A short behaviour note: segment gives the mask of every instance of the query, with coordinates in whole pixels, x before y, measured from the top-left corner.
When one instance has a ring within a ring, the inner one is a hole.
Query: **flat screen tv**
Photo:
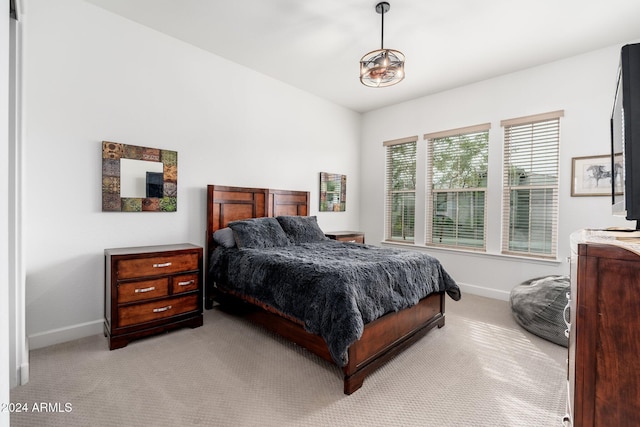
[[[611,119],[611,174],[613,213],[624,217],[628,220],[636,220],[636,230],[640,221],[640,43],[622,46],[615,98]]]

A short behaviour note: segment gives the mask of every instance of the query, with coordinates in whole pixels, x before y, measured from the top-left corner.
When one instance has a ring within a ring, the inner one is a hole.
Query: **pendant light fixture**
[[[360,80],[365,86],[374,87],[382,87],[391,86],[398,83],[404,79],[404,66],[405,56],[399,51],[391,49],[384,49],[384,14],[388,12],[391,5],[387,2],[380,2],[375,7],[376,12],[382,15],[381,48],[365,54],[360,61]]]

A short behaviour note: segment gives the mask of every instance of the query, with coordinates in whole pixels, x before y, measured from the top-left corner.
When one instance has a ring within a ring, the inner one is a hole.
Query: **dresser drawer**
[[[199,285],[197,272],[191,274],[177,275],[173,277],[172,282],[172,293],[175,294],[192,291],[198,289]]]
[[[117,266],[117,278],[122,279],[177,273],[176,272],[198,270],[198,253],[189,253],[187,254],[163,255],[159,255],[151,257],[119,260]]]
[[[169,287],[169,278],[165,277],[159,279],[118,284],[118,291],[117,300],[118,304],[148,299],[167,296]]]
[[[198,294],[181,297],[169,298],[162,300],[121,307],[118,312],[118,327],[124,327],[165,318],[188,312],[198,310]]]

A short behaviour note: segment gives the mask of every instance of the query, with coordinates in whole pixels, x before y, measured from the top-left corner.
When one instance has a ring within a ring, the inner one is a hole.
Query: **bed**
[[[280,190],[209,185],[207,189],[207,279],[205,283],[205,308],[212,309],[215,301],[226,311],[242,315],[342,368],[345,394],[351,394],[361,387],[366,376],[435,327],[443,327],[445,323],[445,296],[460,299],[459,288],[437,261],[425,254],[342,242],[326,239],[309,214],[309,192]],[[420,280],[420,289],[399,288],[407,275],[428,274],[427,280]],[[391,262],[387,266],[385,257],[400,257],[401,278],[394,279]],[[353,268],[356,274],[340,263],[360,263]],[[386,287],[393,288],[387,296],[378,289]],[[337,307],[332,314],[327,314],[328,305]],[[386,280],[382,285],[371,285],[376,280]],[[288,276],[289,271],[298,268],[296,275]],[[282,240],[282,230],[289,240]],[[285,290],[301,293],[284,294]],[[234,246],[237,241],[242,249]],[[295,264],[279,264],[284,261]]]

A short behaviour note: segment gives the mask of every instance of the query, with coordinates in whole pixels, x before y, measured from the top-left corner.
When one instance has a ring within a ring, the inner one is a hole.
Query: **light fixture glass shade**
[[[364,55],[360,61],[360,80],[365,86],[374,87],[384,87],[391,86],[398,83],[404,79],[404,66],[405,56],[399,51],[391,49],[378,49]]]

